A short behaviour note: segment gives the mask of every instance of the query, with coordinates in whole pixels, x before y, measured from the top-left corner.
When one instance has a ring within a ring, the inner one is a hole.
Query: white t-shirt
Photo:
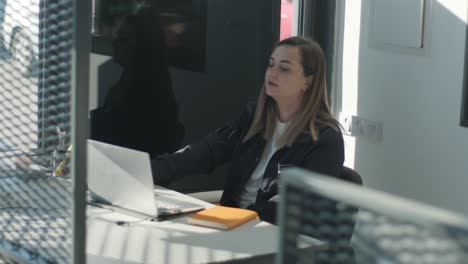
[[[239,207],[244,208],[254,203],[267,165],[270,159],[273,155],[278,149],[277,140],[283,135],[289,124],[290,123],[283,123],[278,120],[272,139],[268,141],[266,145],[263,153],[261,159],[258,164],[252,175],[244,187],[239,200]]]

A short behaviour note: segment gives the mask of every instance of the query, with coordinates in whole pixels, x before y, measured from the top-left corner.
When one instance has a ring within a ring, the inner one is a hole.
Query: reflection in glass
[[[140,9],[155,8],[157,11],[156,16],[159,16],[164,36],[165,43],[167,47],[167,53],[169,65],[175,66],[195,71],[203,71],[204,67],[205,26],[204,5],[201,1],[193,0],[93,0],[93,9],[92,34],[96,45],[96,38],[105,43],[100,43],[105,47],[94,47],[96,53],[104,53],[110,56],[110,39],[115,36],[122,22],[127,15],[136,14]]]
[[[113,61],[121,66],[123,71],[117,83],[111,87],[105,99],[104,105],[92,111],[91,116],[91,138],[112,144],[148,152],[153,157],[162,153],[173,152],[181,145],[184,133],[184,129],[178,121],[178,108],[173,91],[166,53],[167,48],[164,39],[164,32],[159,16],[154,15],[160,12],[154,7],[140,8],[135,14],[130,14],[124,17],[116,31],[116,36],[113,41],[113,51],[112,57]]]

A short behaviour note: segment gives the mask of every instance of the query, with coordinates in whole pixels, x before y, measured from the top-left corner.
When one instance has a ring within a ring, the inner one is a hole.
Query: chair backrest
[[[359,208],[330,198],[310,188],[301,185],[296,182],[288,182],[288,184],[283,184],[283,195],[287,198],[282,201],[283,208],[280,208],[279,224],[285,241],[280,239],[283,245],[288,244],[288,246],[282,246],[283,252],[278,259],[278,263],[355,263],[355,253],[350,243],[353,235],[356,223],[356,218]],[[359,186],[363,184],[361,176],[355,171],[344,165],[338,179],[344,181],[355,184]],[[297,247],[296,241],[300,241],[304,242],[309,238],[314,238],[326,243],[324,247],[315,246]],[[315,176],[320,174],[303,171]],[[304,179],[308,177],[313,178],[309,174]],[[281,214],[285,215],[281,220]],[[327,176],[324,178],[335,178]],[[294,239],[290,241],[291,235]],[[290,175],[297,176],[292,173]],[[291,215],[291,211],[295,211]]]
[[[340,176],[341,179],[357,184],[362,186],[363,184],[363,182],[361,176],[354,170],[348,167],[345,166],[344,165],[341,173]]]
[[[345,236],[349,238],[349,240],[350,240],[354,231],[355,227],[356,216],[359,210],[358,208],[351,206],[345,206],[344,208],[342,207],[337,207],[340,209],[338,209],[342,215],[346,215],[351,219],[348,223],[349,227],[348,232]],[[362,186],[363,184],[362,178],[359,173],[358,174],[355,170],[345,166],[344,165],[342,171],[340,175],[340,179]]]
[[[278,263],[421,263],[465,263],[468,258],[468,220],[466,216],[370,188],[364,188],[334,178],[297,168],[284,170],[280,188],[282,192],[279,212],[280,244]],[[299,242],[308,243],[311,238],[317,238],[328,244],[325,250],[309,242],[310,248],[301,248]],[[353,211],[333,211],[333,204],[339,205],[338,208],[354,208],[359,210],[356,219],[352,219]],[[357,227],[353,231],[351,240],[348,244],[348,236],[355,221]]]

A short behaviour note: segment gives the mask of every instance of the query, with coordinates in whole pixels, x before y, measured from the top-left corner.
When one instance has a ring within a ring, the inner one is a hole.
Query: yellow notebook
[[[188,219],[188,221],[190,224],[219,229],[228,230],[250,221],[254,219],[258,219],[258,214],[254,211],[245,209],[229,207],[221,206],[217,206],[203,210],[191,215]]]

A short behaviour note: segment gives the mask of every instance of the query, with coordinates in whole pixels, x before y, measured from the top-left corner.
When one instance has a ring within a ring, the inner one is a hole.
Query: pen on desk
[[[163,221],[172,219],[184,216],[188,214],[194,213],[206,209],[203,207],[192,207],[190,208],[186,208],[170,210],[159,213],[158,214],[157,221]]]
[[[99,204],[94,202],[88,201],[87,203],[90,205],[97,207],[104,208]]]
[[[101,208],[106,209],[113,211],[114,211],[113,208],[105,204],[95,202],[89,201],[88,204],[93,206]]]

